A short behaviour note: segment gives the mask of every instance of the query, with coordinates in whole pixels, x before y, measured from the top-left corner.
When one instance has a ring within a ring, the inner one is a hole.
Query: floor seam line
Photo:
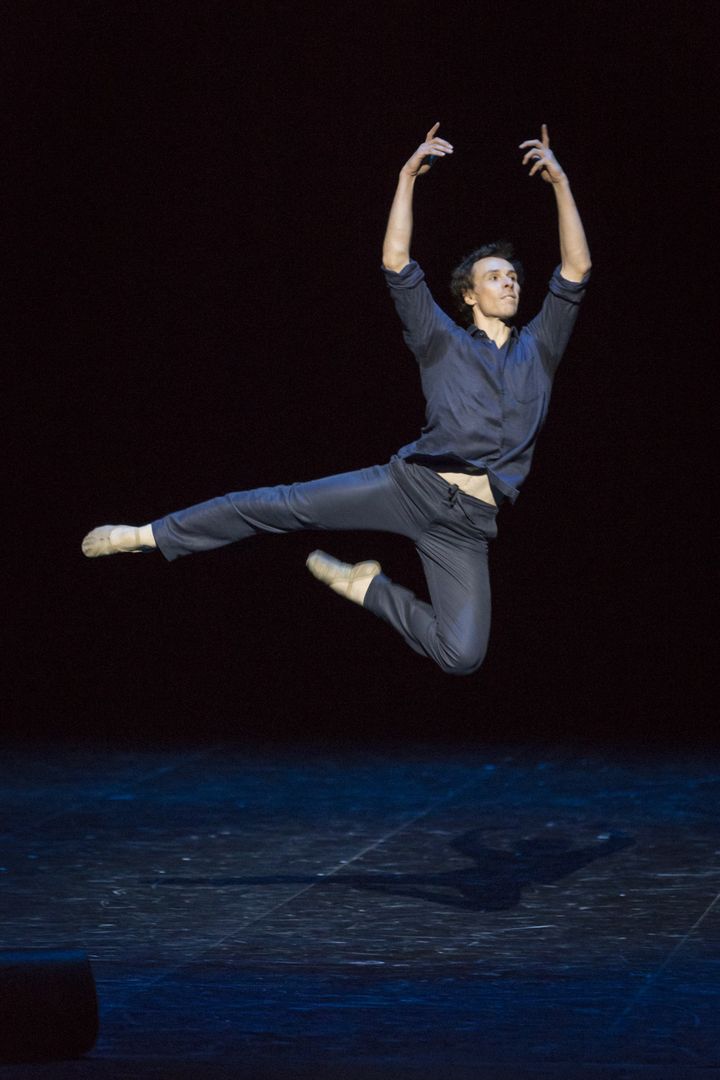
[[[691,927],[687,931],[656,970],[646,976],[643,984],[610,1027],[610,1032],[615,1032],[621,1029],[624,1021],[646,994],[661,977],[664,971],[669,967],[673,960],[715,907],[720,901],[720,894],[717,894],[711,902]]]

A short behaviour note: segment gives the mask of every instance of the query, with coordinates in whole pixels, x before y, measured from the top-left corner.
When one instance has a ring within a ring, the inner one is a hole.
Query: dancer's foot
[[[157,546],[150,525],[139,527],[120,525],[104,525],[93,530],[85,536],[82,542],[82,550],[85,557],[92,558],[119,553],[137,553]]]
[[[337,593],[362,606],[368,588],[373,578],[381,572],[381,565],[375,561],[367,561],[354,564],[344,563],[317,549],[307,559],[306,566],[315,577],[326,584]]]

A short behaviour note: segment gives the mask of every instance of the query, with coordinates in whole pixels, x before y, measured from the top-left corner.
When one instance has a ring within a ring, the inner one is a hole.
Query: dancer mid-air
[[[546,416],[554,374],[570,337],[591,265],[584,231],[566,176],[550,148],[546,125],[540,138],[521,143],[522,162],[552,186],[557,206],[561,260],[539,313],[519,330],[511,325],[520,297],[520,268],[508,243],[489,243],[471,252],[453,272],[451,288],[467,328],[458,327],[435,303],[419,266],[410,257],[413,191],[417,178],[427,172],[434,160],[453,153],[452,144],[437,136],[437,123],[401,170],[383,245],[384,273],[404,329],[404,340],[417,358],[426,404],[426,422],[417,441],[400,449],[389,463],[317,480],[227,494],[166,516],[142,527],[104,525],[87,534],[81,548],[88,557],[158,548],[167,560],[215,548],[261,533],[283,533],[298,530],[381,530],[411,538],[422,560],[431,602],[427,603],[386,577],[376,561],[347,565],[318,550],[306,560],[311,573],[334,590],[389,622],[415,651],[432,659],[447,673],[471,674],[485,657],[491,621],[487,542],[496,536],[496,510],[504,498],[514,502],[530,467],[535,443]]]

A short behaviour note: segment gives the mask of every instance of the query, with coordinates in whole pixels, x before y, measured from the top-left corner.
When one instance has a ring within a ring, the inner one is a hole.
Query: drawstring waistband
[[[496,500],[487,473],[478,473],[474,474],[453,472],[438,471],[438,475],[452,488],[457,492],[458,489],[482,502],[493,504]]]
[[[458,495],[462,489],[456,484],[452,484],[448,486],[448,503],[450,507],[453,507],[457,504],[465,517],[472,525],[473,523],[472,519],[468,513],[462,501],[458,501]]]

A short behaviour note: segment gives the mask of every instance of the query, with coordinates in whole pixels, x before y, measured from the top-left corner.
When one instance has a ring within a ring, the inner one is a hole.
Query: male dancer
[[[590,267],[590,254],[567,178],[551,150],[545,124],[540,138],[522,142],[523,163],[553,186],[558,215],[561,259],[540,312],[519,331],[510,325],[520,301],[520,269],[508,244],[489,244],[472,252],[454,271],[451,287],[469,326],[463,330],[435,304],[419,267],[410,257],[414,184],[436,160],[453,153],[451,144],[438,136],[436,123],[401,170],[383,245],[384,272],[404,328],[404,339],[417,358],[427,406],[425,425],[418,441],[400,449],[388,464],[313,481],[227,494],[138,527],[104,525],[87,534],[81,547],[87,557],[158,548],[167,559],[214,548],[260,533],[280,533],[304,529],[389,531],[412,538],[424,566],[431,603],[419,600],[413,593],[387,579],[377,561],[345,564],[318,550],[306,560],[311,573],[341,595],[370,610],[393,626],[416,652],[431,658],[447,673],[471,674],[484,660],[490,627],[490,593],[487,559],[488,541],[496,536],[496,511],[503,498],[514,502],[531,465],[535,441],[546,416],[553,377],[571,334]]]

